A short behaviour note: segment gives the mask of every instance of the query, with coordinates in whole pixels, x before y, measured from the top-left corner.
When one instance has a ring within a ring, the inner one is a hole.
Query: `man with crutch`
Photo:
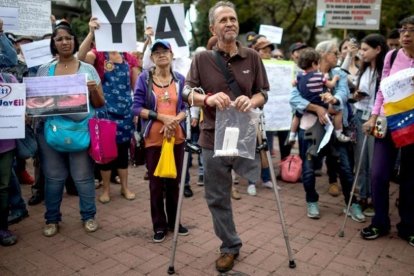
[[[221,1],[215,4],[209,11],[209,17],[210,31],[219,39],[213,51],[207,51],[197,54],[194,58],[186,80],[187,88],[182,97],[191,105],[203,107],[204,120],[200,125],[201,131],[199,143],[202,148],[202,152],[205,175],[204,174],[205,197],[213,219],[215,234],[223,241],[220,248],[221,254],[216,263],[216,269],[220,272],[225,272],[231,270],[242,246],[242,242],[237,233],[233,219],[231,203],[231,189],[232,183],[231,168],[245,178],[256,181],[259,179],[259,157],[258,153],[254,162],[245,158],[235,157],[219,157],[213,158],[214,150],[215,124],[215,109],[224,110],[233,100],[237,110],[245,112],[252,108],[263,106],[267,99],[267,91],[269,86],[265,70],[260,58],[257,53],[244,47],[236,41],[239,30],[238,20],[234,5],[230,2]],[[241,95],[236,96],[223,72],[217,64],[216,52],[240,88]],[[201,87],[206,93],[205,95],[193,91],[197,87]]]

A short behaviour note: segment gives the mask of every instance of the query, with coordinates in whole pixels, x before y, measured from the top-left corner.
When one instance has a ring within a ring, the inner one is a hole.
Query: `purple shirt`
[[[15,140],[16,139],[1,139],[0,142],[0,154],[3,153],[7,152],[15,148],[16,147]]]
[[[386,56],[384,62],[384,67],[382,73],[382,79],[391,75],[401,70],[409,68],[414,66],[414,59],[410,58],[405,52],[404,49],[400,49],[398,52],[391,69],[390,64],[391,55],[393,51],[389,51]],[[383,106],[384,102],[384,97],[381,90],[378,90],[375,102],[372,113],[374,115],[384,115],[384,110]]]

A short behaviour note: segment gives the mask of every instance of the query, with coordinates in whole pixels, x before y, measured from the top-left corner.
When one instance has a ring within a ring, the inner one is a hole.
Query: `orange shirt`
[[[168,87],[159,87],[154,82],[153,87],[153,91],[156,95],[156,99],[157,113],[160,114],[176,116],[177,104],[178,99],[176,85],[173,80]],[[163,126],[163,124],[160,120],[155,120],[152,125],[147,137],[145,139],[145,147],[158,146],[162,146],[164,134],[159,132]],[[184,142],[185,138],[184,133],[180,125],[176,127],[175,136],[175,144],[179,144]]]

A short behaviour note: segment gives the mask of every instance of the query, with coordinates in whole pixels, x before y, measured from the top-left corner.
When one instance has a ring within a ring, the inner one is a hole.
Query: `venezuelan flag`
[[[384,111],[386,116],[392,116],[401,113],[409,111],[414,109],[414,92],[412,95],[405,98],[401,100],[394,102],[389,102],[384,104]]]
[[[414,143],[414,109],[393,115],[387,116],[387,120],[388,128],[391,132],[392,139],[397,147],[402,147]]]

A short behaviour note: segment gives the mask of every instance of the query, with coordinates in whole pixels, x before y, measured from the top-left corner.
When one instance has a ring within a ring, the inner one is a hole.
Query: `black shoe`
[[[17,241],[17,237],[9,230],[0,230],[0,245],[5,246],[9,246],[14,245]]]
[[[179,227],[178,231],[178,235],[182,236],[186,236],[189,235],[189,230],[185,227],[180,224]],[[174,228],[169,228],[169,231],[174,232]]]
[[[362,229],[360,233],[362,238],[368,240],[373,240],[378,238],[381,236],[387,235],[390,232],[386,230],[381,230],[381,229],[372,225],[369,225],[369,226]]]
[[[26,210],[16,210],[18,211],[11,212],[11,213],[8,217],[8,225],[10,225],[15,224],[19,222],[25,218],[29,216],[28,211]]]
[[[44,200],[44,196],[39,193],[40,192],[35,192],[28,201],[28,205],[32,206],[36,205],[40,203]]]
[[[185,186],[184,189],[184,195],[187,199],[188,198],[193,196],[193,192],[190,186]]]
[[[163,231],[157,231],[154,235],[153,237],[153,241],[156,243],[160,243],[165,240],[165,232]]]
[[[197,185],[200,186],[204,186],[204,179],[203,175],[199,175],[198,178]]]

